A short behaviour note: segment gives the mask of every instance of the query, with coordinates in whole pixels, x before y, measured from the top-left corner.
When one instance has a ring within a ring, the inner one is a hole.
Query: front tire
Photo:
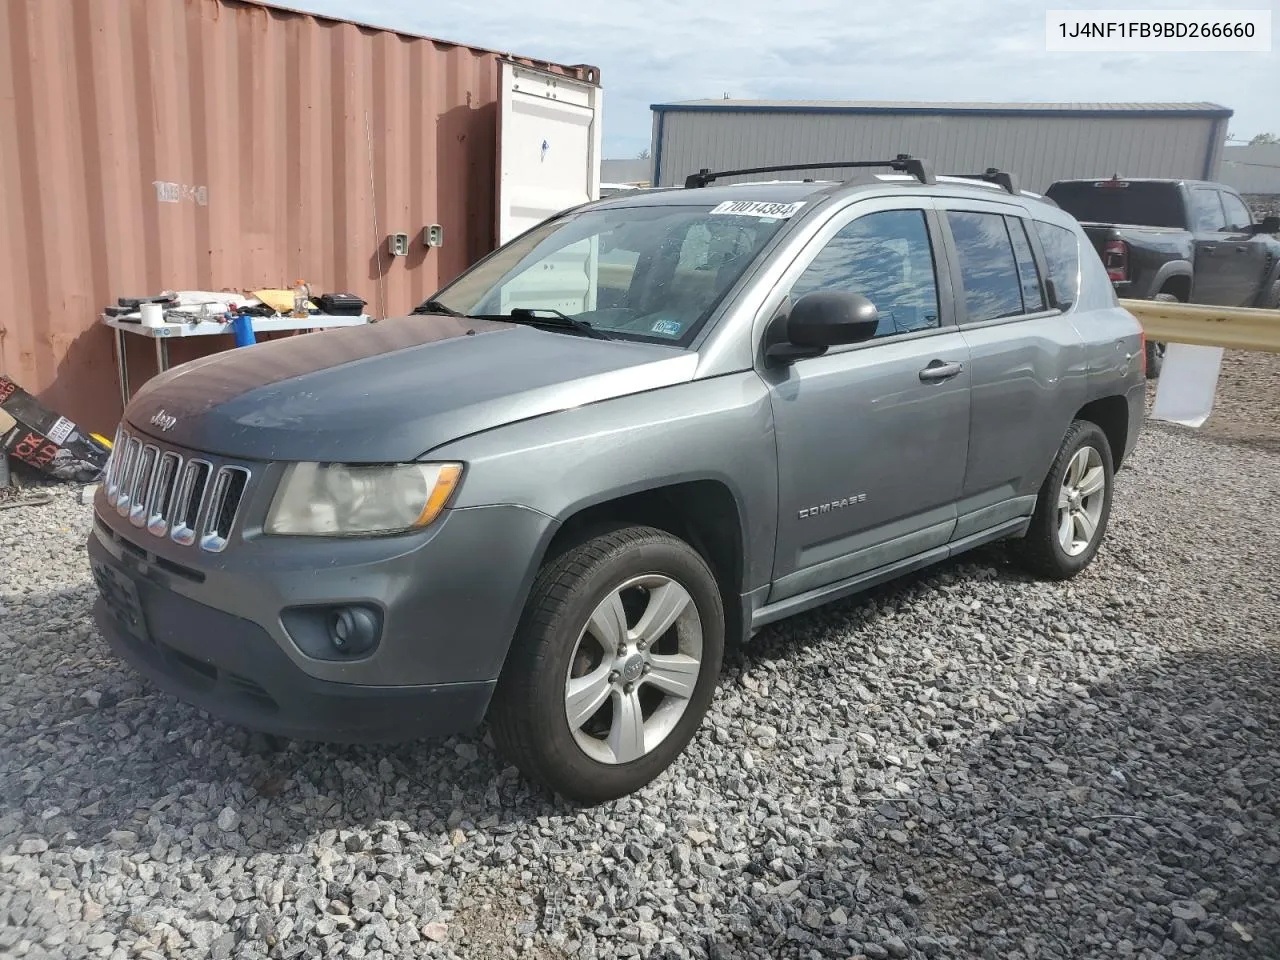
[[[1020,561],[1033,574],[1050,580],[1065,580],[1077,575],[1092,561],[1104,537],[1111,507],[1114,469],[1110,444],[1102,429],[1091,421],[1077,420],[1072,423],[1042,486],[1027,534],[1016,546]]]
[[[498,750],[527,776],[571,800],[593,805],[635,792],[661,774],[687,746],[709,708],[720,672],[725,636],[725,617],[718,583],[700,554],[685,542],[655,527],[617,526],[600,529],[552,559],[537,576],[490,708],[491,727]]]

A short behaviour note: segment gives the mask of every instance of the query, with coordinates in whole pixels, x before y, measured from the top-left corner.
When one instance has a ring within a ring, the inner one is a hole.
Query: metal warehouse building
[[[931,102],[699,100],[652,105],[654,186],[681,185],[686,175],[704,168],[725,170],[775,164],[888,158],[903,152],[931,159],[937,173],[974,173],[993,166],[1016,173],[1023,188],[1041,191],[1056,179],[1113,175],[1216,179],[1232,110],[1213,103],[953,103]],[[809,173],[819,179],[843,175],[834,170]]]
[[[1256,144],[1239,146],[1233,145],[1225,147],[1220,179],[1245,195],[1280,195],[1280,144]]]

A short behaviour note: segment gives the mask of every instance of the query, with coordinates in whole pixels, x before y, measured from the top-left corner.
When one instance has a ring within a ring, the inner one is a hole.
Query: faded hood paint
[[[130,402],[125,419],[135,428],[165,442],[223,456],[255,460],[385,462],[413,460],[443,443],[505,424],[607,399],[689,381],[696,367],[696,354],[663,345],[600,340],[513,324],[433,315],[391,319],[372,325],[327,331],[225,352],[185,364],[149,381]],[[174,420],[166,431],[152,422]]]

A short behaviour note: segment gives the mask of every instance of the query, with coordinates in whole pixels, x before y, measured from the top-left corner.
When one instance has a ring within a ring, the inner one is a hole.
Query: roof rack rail
[[[908,173],[924,184],[930,185],[937,182],[930,161],[900,153],[896,158],[889,160],[842,161],[812,163],[774,165],[752,168],[714,172],[705,167],[697,173],[688,175],[685,182],[685,189],[705,187],[721,177],[789,171],[854,168],[889,167],[893,170]]]
[[[998,185],[1010,194],[1018,195],[1019,191],[1017,180],[1014,174],[993,167],[989,167],[985,172],[978,174],[945,174],[943,175],[961,179],[975,179]]]

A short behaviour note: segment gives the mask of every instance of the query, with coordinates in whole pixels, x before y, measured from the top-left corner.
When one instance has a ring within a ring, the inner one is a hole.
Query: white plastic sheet
[[[1207,420],[1212,411],[1221,362],[1224,352],[1223,348],[1175,343],[1168,343],[1151,415],[1153,419],[1176,423],[1197,429]]]

